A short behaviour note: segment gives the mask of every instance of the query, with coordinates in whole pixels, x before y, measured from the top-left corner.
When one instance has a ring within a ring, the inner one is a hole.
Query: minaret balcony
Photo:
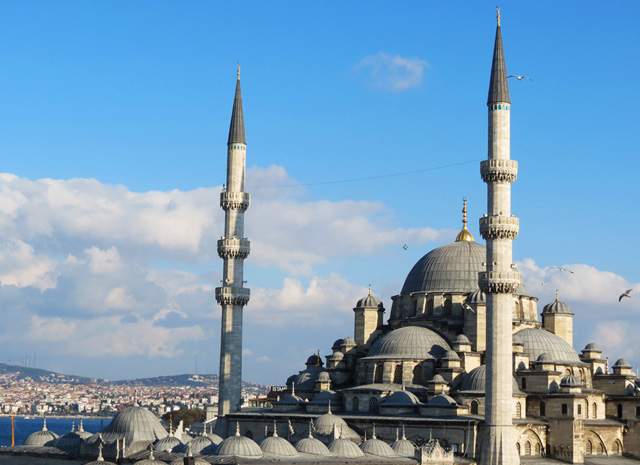
[[[241,192],[222,192],[220,195],[220,204],[223,210],[239,210],[243,212],[249,208],[251,195],[247,193]]]
[[[511,183],[515,181],[517,177],[518,167],[518,162],[510,159],[490,159],[482,161],[480,165],[481,175],[484,182],[489,183],[497,182],[502,183]]]
[[[513,240],[517,237],[519,229],[519,219],[514,216],[491,215],[480,218],[480,233],[485,240]]]
[[[250,289],[242,287],[228,286],[215,288],[215,293],[216,301],[221,305],[226,305],[243,306],[247,304],[250,298]]]
[[[246,239],[229,238],[231,239],[224,238],[217,241],[217,249],[219,257],[225,259],[246,258],[250,252],[250,241]]]
[[[486,293],[493,293],[491,294],[502,293],[513,294],[519,286],[521,281],[520,273],[509,271],[488,271],[488,272],[479,272],[479,286],[482,291]]]

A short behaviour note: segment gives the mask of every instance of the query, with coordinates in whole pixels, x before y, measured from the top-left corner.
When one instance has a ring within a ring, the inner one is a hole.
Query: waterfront
[[[15,417],[15,445],[22,445],[25,439],[34,432],[42,429],[43,421],[43,417]],[[61,436],[71,431],[72,425],[75,423],[76,430],[80,422],[80,418],[68,417],[47,417],[47,429]],[[0,417],[0,447],[11,445],[11,417]],[[111,418],[91,418],[82,418],[84,430],[93,433],[97,432],[110,423]]]

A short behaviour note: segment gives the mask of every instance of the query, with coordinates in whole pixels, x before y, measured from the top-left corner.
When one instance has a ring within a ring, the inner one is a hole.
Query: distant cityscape
[[[181,409],[204,409],[208,405],[218,404],[218,376],[189,374],[130,380],[114,381],[61,374],[28,367],[0,364],[0,413],[6,415],[12,414],[25,415],[80,415],[111,416],[128,406],[135,405],[144,407],[159,415]],[[256,383],[243,382],[242,395],[245,405],[249,404],[251,400],[263,397],[270,391],[270,387]]]

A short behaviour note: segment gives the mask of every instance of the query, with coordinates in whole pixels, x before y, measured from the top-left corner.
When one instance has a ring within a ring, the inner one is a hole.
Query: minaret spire
[[[250,203],[250,195],[244,192],[246,161],[246,143],[240,82],[240,66],[238,65],[236,86],[227,149],[227,173],[225,189],[220,195],[220,204],[225,213],[225,223],[224,236],[217,242],[218,254],[224,261],[222,287],[216,288],[216,301],[222,306],[220,364],[218,422],[215,429],[222,435],[227,436],[226,414],[239,411],[241,404],[242,360],[242,331],[243,307],[249,302],[250,290],[243,286],[243,261],[250,253],[250,243],[244,236],[244,214]]]
[[[481,163],[481,175],[487,186],[488,198],[487,213],[480,220],[480,233],[486,241],[486,271],[480,273],[479,286],[487,297],[487,346],[486,355],[487,375],[485,421],[485,434],[480,455],[480,465],[520,464],[516,447],[512,419],[513,396],[512,387],[512,328],[513,296],[520,283],[520,275],[513,269],[512,242],[518,234],[519,220],[511,214],[511,184],[517,177],[517,162],[510,159],[510,103],[500,24],[500,13],[498,9],[498,19],[492,65],[488,99],[488,159]]]

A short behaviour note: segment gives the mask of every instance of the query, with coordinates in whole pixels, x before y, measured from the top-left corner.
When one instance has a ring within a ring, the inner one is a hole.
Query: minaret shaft
[[[230,128],[227,153],[227,169],[226,186],[220,196],[220,204],[225,213],[224,235],[218,242],[218,254],[223,260],[222,287],[216,288],[216,300],[222,306],[221,319],[220,359],[219,382],[218,431],[226,436],[226,426],[225,415],[240,410],[242,390],[242,340],[243,308],[249,300],[249,289],[244,287],[243,274],[243,264],[250,251],[250,243],[244,236],[244,212],[248,209],[250,202],[250,195],[245,193],[246,147],[239,76],[238,78]]]
[[[486,272],[481,273],[479,283],[487,298],[487,373],[485,423],[485,435],[480,456],[480,465],[519,464],[512,419],[513,415],[512,368],[512,320],[513,294],[521,281],[519,275],[512,267],[512,242],[517,235],[519,226],[517,218],[511,216],[511,184],[517,177],[517,163],[510,159],[510,103],[500,28],[498,21],[491,77],[488,104],[488,160],[481,162],[481,175],[487,186],[487,213],[480,221],[480,231],[487,243]]]

